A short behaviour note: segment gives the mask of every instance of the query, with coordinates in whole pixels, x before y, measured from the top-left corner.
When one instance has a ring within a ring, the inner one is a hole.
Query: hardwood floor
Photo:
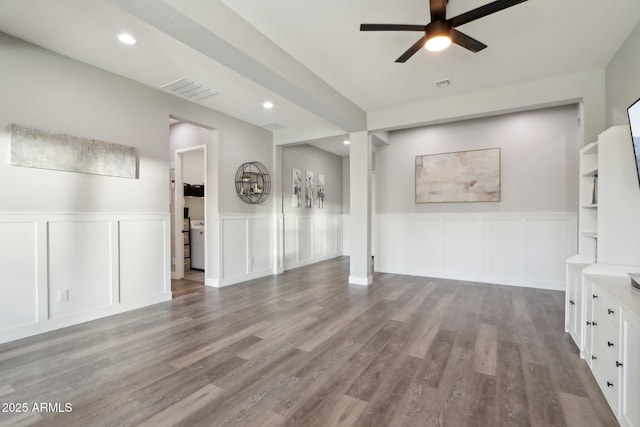
[[[348,258],[340,258],[223,289],[198,287],[166,303],[53,332],[0,346],[0,403],[28,403],[27,413],[0,413],[0,425],[92,426],[96,425],[277,426],[616,426],[616,421],[570,338],[563,331],[564,294],[560,292],[376,273],[372,287],[348,286]],[[43,412],[34,412],[32,406],[44,402],[60,404]],[[64,413],[66,403],[73,409]]]
[[[193,293],[198,293],[202,294],[204,291],[204,282],[196,281],[185,278],[186,279],[171,280],[172,297],[175,298],[179,297]]]

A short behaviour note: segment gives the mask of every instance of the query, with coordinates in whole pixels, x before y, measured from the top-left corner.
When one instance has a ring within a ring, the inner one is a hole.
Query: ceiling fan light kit
[[[430,51],[440,51],[446,49],[452,42],[475,53],[487,47],[485,44],[455,29],[457,27],[521,3],[528,0],[497,0],[452,18],[446,20],[446,7],[449,0],[429,0],[431,20],[427,25],[387,24],[361,24],[360,31],[418,31],[426,33],[422,37],[401,55],[395,62],[404,63],[423,47]]]
[[[451,43],[451,38],[448,36],[437,36],[430,38],[426,41],[425,45],[425,49],[432,52],[436,52],[441,51],[447,48]]]
[[[452,43],[451,34],[452,26],[448,22],[436,21],[428,24],[425,31],[427,36],[426,42],[424,46],[426,50],[434,52],[440,51],[445,49]]]

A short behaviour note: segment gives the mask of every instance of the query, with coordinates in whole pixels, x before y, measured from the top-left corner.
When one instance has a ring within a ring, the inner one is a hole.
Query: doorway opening
[[[170,126],[170,145],[172,160],[171,179],[172,255],[172,290],[174,298],[189,293],[203,291],[206,279],[207,263],[207,197],[211,194],[207,185],[207,142],[213,141],[213,130],[178,120],[172,118]]]

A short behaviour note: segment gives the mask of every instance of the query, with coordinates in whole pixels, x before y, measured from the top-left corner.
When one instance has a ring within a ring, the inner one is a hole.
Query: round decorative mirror
[[[235,185],[237,194],[245,203],[252,204],[257,204],[262,203],[268,199],[270,193],[271,185],[270,175],[266,167],[261,162],[248,162],[242,164],[237,170],[235,178]]]

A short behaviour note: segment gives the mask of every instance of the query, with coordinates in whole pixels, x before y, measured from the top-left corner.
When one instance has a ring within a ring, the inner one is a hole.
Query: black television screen
[[[630,126],[635,159],[636,170],[638,178],[640,184],[640,99],[639,99],[634,103],[627,109]]]

